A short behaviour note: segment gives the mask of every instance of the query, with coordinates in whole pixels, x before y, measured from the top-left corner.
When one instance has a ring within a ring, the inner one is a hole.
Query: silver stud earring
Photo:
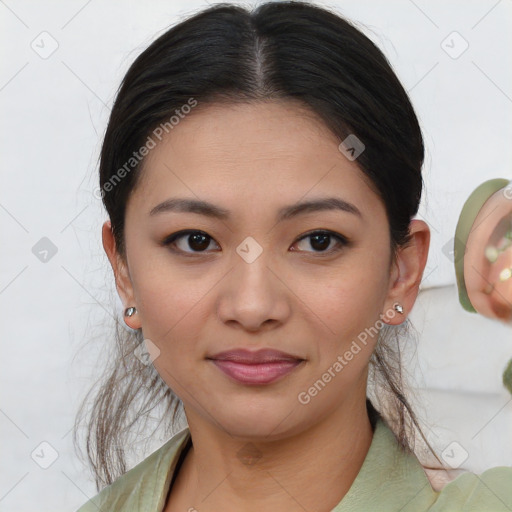
[[[124,311],[125,316],[129,317],[133,316],[136,312],[136,308],[134,307],[128,307],[130,308],[126,308],[125,313]]]
[[[397,303],[394,306],[394,310],[398,312],[399,314],[403,314],[403,308],[401,304]]]

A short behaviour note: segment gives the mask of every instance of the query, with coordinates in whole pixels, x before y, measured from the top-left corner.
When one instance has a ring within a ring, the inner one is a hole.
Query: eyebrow
[[[281,208],[278,212],[276,218],[278,222],[285,220],[304,214],[321,211],[329,211],[334,210],[341,211],[353,214],[362,218],[361,212],[355,205],[337,197],[326,197],[307,201],[303,201]],[[188,198],[170,198],[155,206],[149,213],[150,216],[166,212],[180,212],[193,213],[222,220],[229,220],[231,212],[228,210],[205,201]]]

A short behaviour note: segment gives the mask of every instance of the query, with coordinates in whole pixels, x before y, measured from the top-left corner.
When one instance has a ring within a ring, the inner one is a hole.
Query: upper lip
[[[284,361],[292,361],[294,362],[303,360],[302,358],[280,351],[273,349],[261,349],[256,351],[252,351],[245,349],[235,349],[232,350],[220,352],[212,356],[208,356],[207,359],[231,361],[246,364],[257,364]]]

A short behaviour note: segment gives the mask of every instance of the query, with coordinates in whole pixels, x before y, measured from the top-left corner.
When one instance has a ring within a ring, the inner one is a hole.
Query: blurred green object
[[[468,295],[464,278],[464,257],[468,238],[476,218],[478,214],[488,199],[495,193],[508,185],[511,181],[501,178],[485,181],[474,190],[466,201],[459,216],[454,239],[454,262],[457,286],[459,295],[459,302],[466,311],[471,312],[477,312],[470,300]],[[503,374],[503,384],[512,396],[512,359],[508,362]],[[492,255],[488,255],[488,259],[491,260]]]
[[[475,220],[478,214],[485,203],[493,194],[508,184],[509,180],[501,178],[485,181],[474,190],[466,201],[459,217],[454,240],[454,263],[460,303],[465,310],[471,312],[476,312],[468,296],[464,279],[464,255],[468,238]]]
[[[503,374],[503,383],[510,393],[512,394],[512,358],[508,363]]]

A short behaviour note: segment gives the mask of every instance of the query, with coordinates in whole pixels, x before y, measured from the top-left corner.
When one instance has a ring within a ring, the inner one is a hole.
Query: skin
[[[383,203],[358,167],[338,150],[339,141],[314,114],[292,102],[237,104],[197,107],[147,156],[140,184],[130,198],[126,212],[126,262],[117,252],[108,220],[103,226],[103,244],[115,274],[117,289],[125,307],[136,306],[137,314],[124,320],[131,328],[140,329],[161,351],[153,363],[164,380],[183,402],[193,442],[166,503],[166,512],[195,508],[201,512],[216,511],[306,510],[329,511],[344,497],[360,470],[373,436],[365,405],[368,363],[377,339],[373,336],[352,359],[307,405],[298,402],[298,393],[308,390],[366,328],[374,325],[385,313],[387,324],[403,323],[415,300],[428,253],[429,229],[423,221],[411,221],[412,242],[392,259],[388,222]],[[233,381],[204,357],[221,351],[243,347],[252,349],[275,348],[306,359],[293,372],[276,382],[261,386],[249,386]],[[207,200],[233,212],[229,220],[217,220],[194,213],[165,212],[151,217],[147,212],[170,196]],[[277,210],[296,201],[334,195],[355,205],[362,215],[337,210],[313,212],[276,223]],[[191,257],[173,252],[159,242],[167,236],[185,228],[207,232],[206,252],[200,252],[187,235],[176,242],[175,248],[197,254]],[[300,240],[307,232],[320,229],[333,231],[351,240],[336,253],[337,241],[332,237],[323,248],[311,237]],[[249,264],[235,250],[248,235],[257,241],[263,252]],[[236,452],[250,444],[255,445],[261,458],[252,465],[243,464]],[[403,305],[404,315],[392,312],[396,301]]]

